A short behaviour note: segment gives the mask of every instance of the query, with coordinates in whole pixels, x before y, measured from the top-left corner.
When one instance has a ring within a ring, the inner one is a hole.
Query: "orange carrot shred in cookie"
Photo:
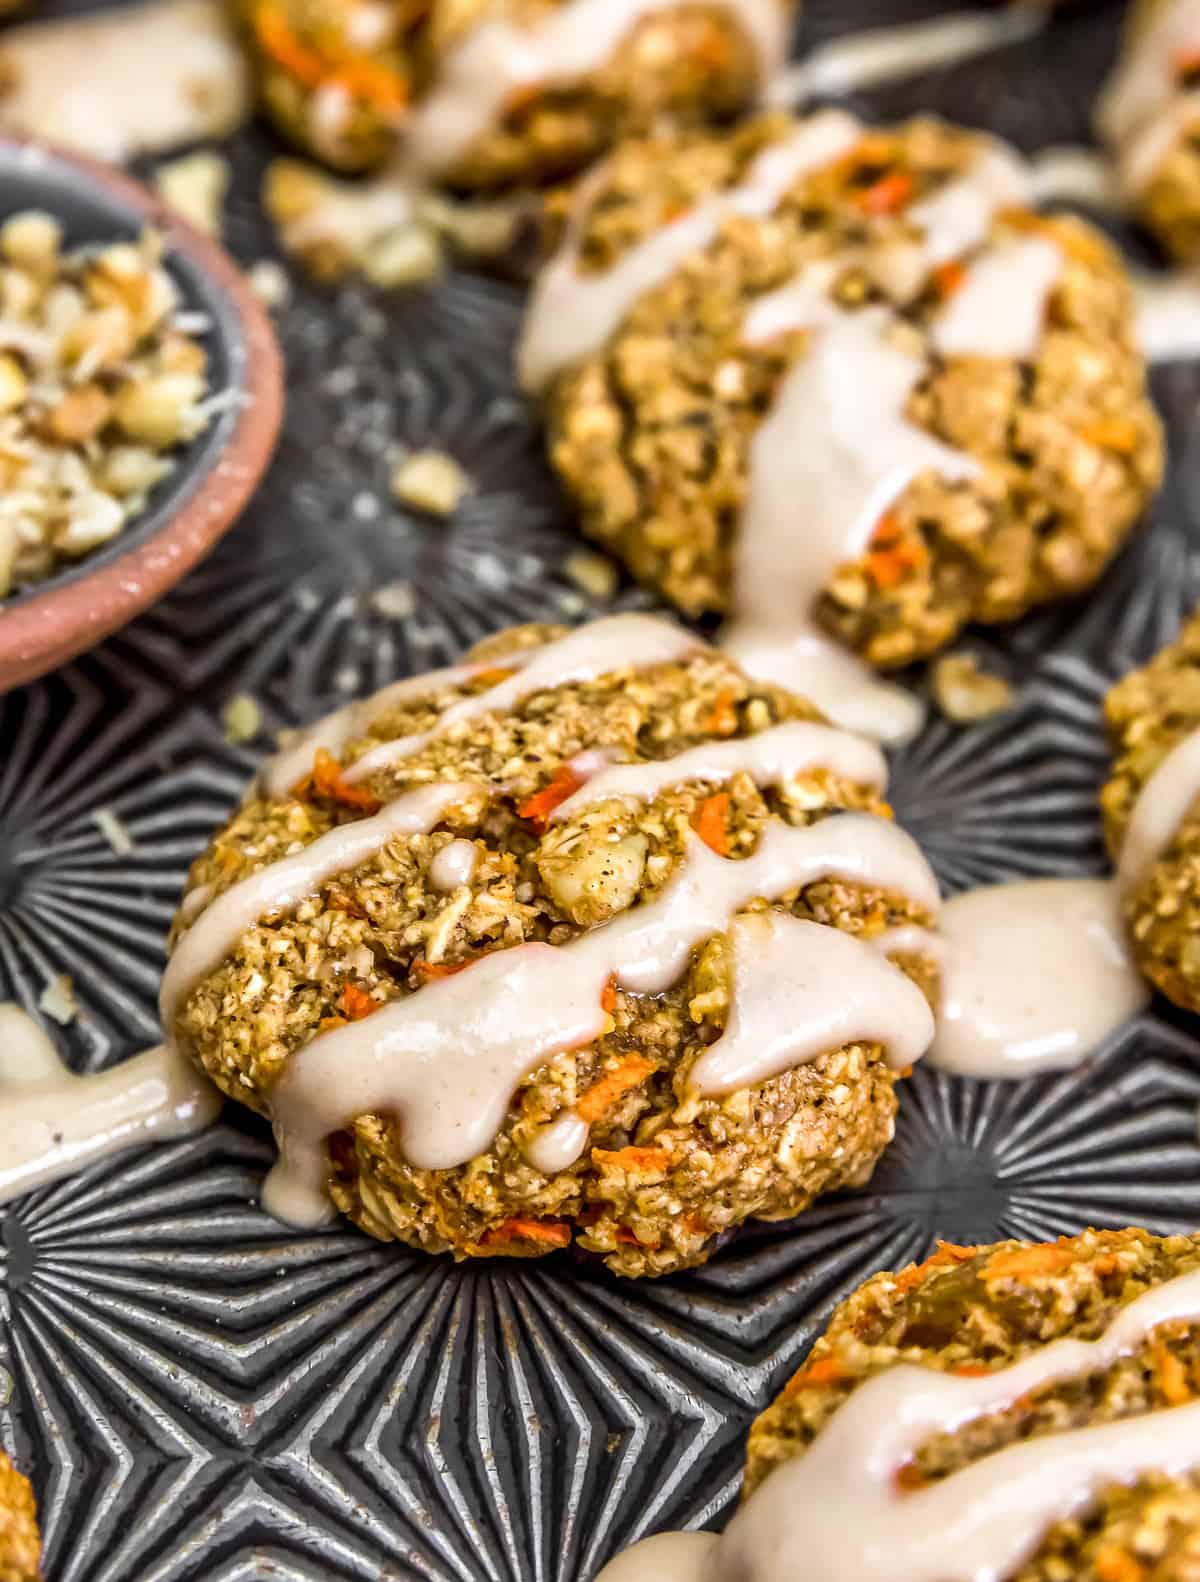
[[[343,805],[369,814],[378,812],[382,805],[379,799],[357,785],[347,784],[343,777],[342,767],[338,760],[324,748],[318,748],[315,754],[312,773],[305,785],[310,785],[315,793],[336,801]]]
[[[517,1240],[529,1240],[563,1248],[570,1243],[571,1235],[569,1227],[560,1221],[546,1221],[513,1217],[485,1232],[481,1241],[486,1245],[500,1245]]]
[[[708,716],[703,722],[703,728],[713,734],[724,735],[732,734],[737,725],[737,714],[733,689],[724,689],[719,694]]]
[[[429,980],[439,980],[453,976],[464,970],[469,963],[433,963],[423,960],[413,963],[413,970],[420,976]]]
[[[533,823],[540,830],[544,829],[552,812],[578,790],[584,782],[580,776],[568,765],[561,765],[548,784],[517,807],[518,816]]]
[[[377,1001],[355,984],[346,984],[337,1003],[338,1011],[349,1021],[357,1021],[369,1016],[382,1008],[382,1002]]]
[[[621,1096],[636,1086],[655,1069],[654,1062],[640,1055],[630,1055],[586,1090],[575,1106],[576,1114],[589,1125],[600,1119]]]
[[[933,282],[937,294],[943,301],[959,290],[966,280],[967,270],[959,260],[949,260],[936,268],[933,273]]]
[[[1073,1263],[1075,1255],[1073,1248],[1059,1244],[1003,1249],[992,1254],[982,1270],[982,1277],[986,1283],[1001,1279],[1029,1280],[1061,1273]]]
[[[631,1145],[618,1150],[591,1149],[591,1160],[602,1169],[616,1168],[644,1172],[661,1172],[670,1167],[671,1156],[665,1148],[641,1147]]]
[[[867,214],[878,215],[894,213],[903,208],[912,198],[914,191],[914,183],[911,175],[903,171],[894,171],[886,174],[856,195],[856,202]]]
[[[728,856],[729,844],[726,824],[730,802],[729,793],[721,792],[707,798],[692,817],[691,824],[699,838],[719,856]]]

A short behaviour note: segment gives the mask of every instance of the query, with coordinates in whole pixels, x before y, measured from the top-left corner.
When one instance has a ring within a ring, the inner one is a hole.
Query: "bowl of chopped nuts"
[[[278,431],[283,397],[281,356],[267,314],[229,256],[144,187],[115,170],[71,153],[0,138],[0,175],[6,197],[0,215],[0,691],[29,680],[91,646],[132,618],[180,579],[235,521],[267,466]]]

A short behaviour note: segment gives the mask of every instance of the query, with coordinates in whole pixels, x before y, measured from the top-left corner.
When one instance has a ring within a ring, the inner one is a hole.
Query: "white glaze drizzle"
[[[475,843],[464,838],[456,838],[438,852],[430,863],[429,878],[434,888],[447,893],[470,884],[475,872],[479,853]]]
[[[861,1041],[885,1045],[890,1063],[899,1069],[916,1063],[928,1048],[934,1033],[933,1012],[918,986],[870,944],[837,929],[774,912],[741,916],[730,925],[733,989],[728,1021],[721,1038],[700,1056],[689,1073],[689,1083],[704,1096],[720,1096],[758,1084],[790,1068],[809,1063],[822,1053]]]
[[[527,697],[540,690],[591,681],[610,673],[682,660],[706,648],[700,639],[668,621],[643,615],[625,614],[591,622],[558,640],[532,651],[512,674],[493,687],[449,706],[430,731],[380,744],[363,755],[343,774],[347,783],[357,783],[412,756],[431,741],[491,712],[509,712]]]
[[[567,820],[588,807],[609,799],[640,803],[649,802],[670,787],[693,782],[723,783],[742,773],[749,774],[758,787],[783,786],[809,771],[822,768],[841,778],[882,790],[886,784],[888,767],[876,746],[839,729],[814,722],[796,721],[776,726],[750,737],[707,743],[669,759],[617,765],[600,769],[551,813],[551,822]]]
[[[1154,274],[1144,271],[1133,271],[1137,342],[1146,360],[1156,363],[1200,356],[1200,270],[1180,269]]]
[[[821,877],[834,876],[902,894],[932,912],[938,906],[937,883],[914,842],[895,826],[868,815],[847,814],[804,828],[770,824],[752,856],[738,862],[718,857],[692,837],[680,868],[659,897],[563,947],[529,944],[486,955],[452,978],[433,982],[419,993],[386,1006],[370,1018],[319,1036],[291,1059],[271,1098],[280,1160],[268,1181],[264,1201],[278,1216],[307,1225],[326,1218],[324,1139],[358,1114],[385,1113],[399,1118],[406,1158],[417,1168],[455,1168],[487,1148],[499,1130],[516,1086],[527,1073],[555,1053],[595,1041],[608,1023],[600,1001],[609,981],[637,993],[660,993],[678,980],[695,945],[727,927],[738,910],[754,898],[777,899]]]
[[[934,345],[944,356],[982,356],[1022,360],[1032,358],[1043,332],[1048,298],[1061,273],[1063,258],[1059,248],[1044,238],[1028,237],[1001,242],[970,265],[962,283],[936,317],[931,330]]]
[[[282,797],[312,771],[315,754],[320,749],[338,758],[350,741],[367,734],[373,722],[393,709],[420,698],[430,697],[440,689],[460,687],[491,668],[511,668],[533,653],[532,649],[488,664],[467,664],[429,672],[394,682],[367,698],[348,704],[294,735],[283,750],[267,761],[260,774],[261,787],[268,796]]]
[[[541,391],[563,368],[595,352],[615,332],[636,300],[668,279],[688,257],[706,248],[717,235],[723,222],[731,215],[769,216],[800,177],[846,153],[862,135],[861,123],[847,113],[830,109],[801,122],[789,137],[767,148],[753,161],[741,184],[712,196],[626,251],[611,269],[595,273],[580,272],[580,250],[593,200],[604,188],[607,174],[604,166],[584,185],[564,245],[537,276],[526,312],[518,352],[518,371],[522,387],[531,392]]]
[[[524,27],[504,20],[485,21],[473,27],[442,63],[436,78],[407,124],[407,154],[413,168],[428,178],[451,169],[498,120],[514,94],[531,87],[544,88],[581,80],[605,65],[643,19],[678,5],[678,0],[567,0],[533,25]],[[779,0],[716,0],[716,4],[737,20],[759,57],[761,78],[767,79],[785,57],[791,18]]]
[[[785,378],[772,410],[752,440],[749,482],[736,553],[733,601],[736,616],[722,635],[722,645],[753,675],[803,691],[838,724],[889,740],[905,739],[920,725],[920,704],[903,690],[877,680],[857,658],[817,629],[811,616],[817,597],[839,566],[863,553],[881,517],[919,473],[930,468],[949,478],[965,478],[979,470],[972,458],[937,441],[906,419],[903,408],[924,367],[924,361],[886,340],[889,310],[871,307],[854,314],[840,312],[802,282],[756,304],[746,330],[750,339],[765,322],[777,327],[794,301],[796,324],[819,323],[808,348]]]
[[[1046,8],[1033,5],[1012,5],[993,15],[970,12],[951,13],[916,22],[849,33],[822,45],[778,75],[768,87],[767,100],[773,106],[788,107],[817,95],[839,95],[861,90],[915,73],[942,68],[1032,37],[1046,25]]]
[[[1131,1483],[1145,1472],[1186,1473],[1200,1461],[1200,1402],[1017,1442],[981,1458],[923,1490],[903,1491],[897,1476],[929,1439],[1010,1407],[1016,1400],[1052,1385],[1101,1373],[1138,1348],[1163,1324],[1200,1322],[1200,1270],[1158,1285],[1123,1308],[1097,1341],[1058,1339],[1002,1370],[974,1378],[901,1363],[865,1381],[846,1399],[806,1451],[776,1467],[713,1544],[665,1548],[671,1582],[794,1582],[798,1570],[823,1582],[991,1582],[1013,1574],[1033,1553],[1054,1523],[1082,1515],[1107,1485]],[[613,1562],[597,1582],[652,1582],[653,1540]]]
[[[1132,29],[1113,73],[1097,101],[1096,126],[1102,137],[1116,153],[1119,185],[1126,196],[1134,199],[1152,178],[1186,124],[1200,114],[1200,95],[1180,89],[1176,76],[1175,57],[1181,50],[1200,49],[1200,3],[1196,0],[1167,0],[1139,27]]]
[[[657,1534],[638,1543],[609,1562],[596,1578],[594,1582],[701,1582],[712,1559],[718,1539],[710,1533],[679,1532]]]
[[[334,828],[303,849],[266,866],[230,887],[207,906],[177,941],[162,981],[159,1004],[162,1025],[169,1040],[182,1002],[200,980],[215,970],[234,948],[240,936],[269,915],[292,908],[338,874],[361,865],[381,851],[391,840],[431,830],[454,803],[479,796],[479,787],[468,784],[437,782],[409,791],[373,816]]]
[[[1115,209],[1119,205],[1112,166],[1096,149],[1082,145],[1053,145],[1037,152],[1032,159],[1032,199],[1041,205],[1065,201],[1079,203],[1103,210]]]
[[[253,97],[249,67],[217,0],[163,0],[119,11],[34,22],[6,30],[0,43],[0,123],[5,129],[77,149],[117,164],[142,153],[157,153],[181,144],[231,134],[249,113]]]
[[[978,472],[975,459],[936,440],[904,417],[907,401],[926,364],[889,339],[893,314],[883,305],[847,314],[829,301],[827,267],[808,267],[789,285],[754,302],[743,330],[750,345],[797,328],[811,330],[810,343],[782,383],[774,407],[752,440],[748,489],[736,551],[732,618],[720,641],[752,675],[803,691],[839,725],[892,743],[907,740],[919,728],[923,707],[911,694],[878,679],[858,658],[819,630],[812,615],[819,596],[839,566],[862,555],[880,518],[918,475],[930,469],[953,481]],[[985,240],[997,208],[1029,199],[1029,168],[1003,145],[990,143],[979,151],[968,172],[910,208],[909,217],[920,230],[921,273],[970,251]],[[967,350],[972,330],[988,346],[1028,354],[1032,322],[1040,324],[1054,279],[1044,245],[1007,256],[1017,278],[1004,281],[1006,302],[1029,296],[1012,337],[1003,339],[979,300],[997,296],[997,276],[979,259],[969,267],[966,304],[947,325],[954,350]]]
[[[866,940],[775,912],[738,917],[728,929],[733,955],[733,992],[730,1017],[723,1036],[694,1065],[688,1082],[704,1095],[719,1095],[754,1084],[845,1044],[865,1040],[888,1046],[895,1065],[916,1063],[928,1048],[934,1033],[933,1013],[919,988],[887,959],[897,953],[941,958],[938,936],[917,925],[902,925]],[[523,1151],[531,1164],[548,1176],[567,1168],[585,1151],[590,1125],[571,1107],[538,1131]]]
[[[1189,809],[1200,795],[1200,729],[1184,737],[1166,756],[1142,787],[1135,801],[1124,836],[1118,862],[1118,884],[1125,894],[1138,885],[1170,844]]]
[[[38,1024],[15,1004],[0,1004],[0,1204],[113,1154],[149,1141],[199,1133],[216,1118],[222,1100],[207,1079],[182,1058],[159,1046],[110,1069],[83,1077],[69,1071]]]
[[[1115,1030],[1149,1001],[1149,991],[1130,956],[1116,890],[1111,881],[1092,879],[1051,879],[1008,883],[970,891],[949,901],[941,912],[942,972],[938,1029],[928,1060],[942,1069],[976,1077],[1020,1078],[1043,1070],[1072,1068],[1090,1055]]]

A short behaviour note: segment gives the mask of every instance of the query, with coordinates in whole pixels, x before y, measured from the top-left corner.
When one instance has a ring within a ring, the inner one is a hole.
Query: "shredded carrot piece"
[[[368,59],[351,59],[340,63],[328,80],[384,112],[396,112],[405,108],[408,101],[407,86],[396,72]]]
[[[315,755],[312,773],[305,785],[310,785],[315,793],[365,813],[376,813],[382,805],[381,801],[357,785],[347,784],[343,777],[342,765],[326,749],[318,748]]]
[[[671,1155],[666,1149],[648,1147],[628,1146],[618,1150],[591,1149],[591,1160],[601,1169],[617,1168],[643,1172],[664,1172],[670,1167]]]
[[[1096,1259],[1093,1265],[1093,1270],[1098,1276],[1103,1277],[1117,1273],[1120,1267],[1120,1261],[1114,1253],[1106,1253]]]
[[[732,689],[725,689],[720,692],[709,714],[702,723],[705,730],[713,734],[726,735],[731,734],[737,727],[737,717],[734,693]]]
[[[622,1095],[638,1085],[655,1069],[654,1062],[643,1056],[631,1054],[586,1090],[575,1106],[576,1114],[589,1125],[600,1119]]]
[[[420,976],[429,980],[439,980],[453,976],[464,970],[469,963],[433,963],[425,960],[421,960],[413,963],[413,971]]]
[[[1097,447],[1114,450],[1122,454],[1131,454],[1137,449],[1140,436],[1138,425],[1131,419],[1118,416],[1108,416],[1099,418],[1081,427],[1078,432],[1083,439]]]
[[[691,824],[699,838],[720,857],[728,856],[729,844],[726,823],[730,801],[728,793],[722,792],[706,798],[692,818]]]
[[[515,673],[511,668],[495,667],[480,672],[472,678],[473,683],[477,685],[481,690],[489,690],[509,678]]]
[[[898,1291],[906,1292],[921,1284],[929,1271],[937,1268],[970,1261],[980,1250],[978,1246],[962,1246],[940,1241],[937,1251],[923,1262],[910,1265],[895,1275],[894,1282]]]
[[[1141,1564],[1126,1551],[1113,1546],[1107,1546],[1097,1551],[1094,1561],[1096,1573],[1101,1582],[1144,1582],[1145,1572]]]
[[[801,1368],[788,1382],[785,1393],[791,1395],[805,1388],[826,1386],[840,1381],[848,1377],[836,1356],[826,1355]]]
[[[1181,1406],[1192,1399],[1192,1392],[1188,1382],[1186,1369],[1178,1356],[1168,1348],[1164,1342],[1158,1340],[1152,1350],[1155,1374],[1165,1400],[1172,1406]]]
[[[965,1363],[954,1366],[953,1371],[955,1375],[969,1378],[982,1377],[987,1375],[992,1371],[985,1366]]]
[[[315,89],[325,84],[336,84],[383,110],[399,110],[407,104],[407,85],[397,73],[371,60],[352,55],[341,49],[328,55],[304,42],[291,27],[281,6],[271,3],[259,5],[254,18],[254,27],[261,48],[280,67],[305,87]]]
[[[894,213],[906,206],[914,194],[914,183],[911,175],[903,171],[891,171],[855,195],[857,205],[868,214],[879,215]]]
[[[254,25],[260,46],[275,62],[304,86],[316,89],[328,76],[326,64],[321,55],[304,44],[292,30],[280,6],[273,4],[259,5],[255,14]]]
[[[965,282],[967,275],[966,269],[962,263],[956,260],[949,260],[936,268],[933,273],[933,282],[936,293],[943,300],[947,299],[957,292]]]
[[[919,569],[928,562],[928,552],[922,540],[915,534],[906,535],[895,513],[887,512],[881,517],[872,534],[866,560],[866,570],[879,588],[888,588],[897,585],[908,571]]]
[[[631,1245],[640,1247],[647,1251],[654,1251],[660,1248],[661,1242],[643,1243],[632,1230],[624,1226],[618,1226],[615,1231],[615,1239],[618,1244]]]
[[[337,1003],[337,1008],[348,1021],[355,1021],[363,1019],[383,1008],[382,1002],[377,1001],[356,985],[347,983]]]
[[[569,1227],[560,1221],[545,1221],[515,1217],[509,1219],[485,1232],[482,1238],[483,1245],[496,1245],[518,1240],[534,1241],[557,1247],[565,1247],[570,1243],[571,1235]]]
[[[901,1466],[894,1475],[894,1487],[901,1492],[914,1492],[926,1486],[926,1479],[914,1462],[910,1461]]]
[[[616,1007],[616,987],[615,978],[611,977],[606,983],[601,995],[601,1009],[610,1016]]]
[[[520,804],[517,810],[519,817],[533,823],[540,831],[546,827],[551,813],[584,784],[581,777],[568,765],[562,765],[544,788]]]
[[[345,1018],[340,1016],[324,1017],[318,1024],[318,1033],[325,1033],[335,1031],[349,1024]]]
[[[1074,1259],[1073,1247],[1059,1243],[1002,1250],[992,1254],[982,1271],[982,1278],[987,1282],[1008,1278],[1020,1281],[1031,1280],[1060,1273],[1070,1266]]]
[[[1172,58],[1172,66],[1173,74],[1178,78],[1185,78],[1200,69],[1200,48],[1192,45],[1182,47],[1175,52]]]

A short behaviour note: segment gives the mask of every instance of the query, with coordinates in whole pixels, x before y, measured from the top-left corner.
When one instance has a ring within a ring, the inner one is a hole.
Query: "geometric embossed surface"
[[[1138,1221],[1160,1231],[1200,1225],[1200,1038],[1187,1018],[1156,1003],[1080,1070],[1011,1084],[975,1083],[920,1068],[905,1088],[896,1139],[868,1187],[829,1201],[793,1224],[749,1228],[698,1272],[630,1285],[568,1259],[470,1269],[373,1243],[346,1227],[311,1236],[287,1232],[256,1206],[271,1143],[261,1123],[232,1109],[212,1132],[112,1160],[0,1210],[0,1440],[33,1476],[43,1508],[48,1582],[231,1582],[235,1579],[422,1578],[452,1582],[585,1582],[615,1549],[655,1527],[718,1523],[736,1497],[746,1424],[807,1350],[833,1302],[872,1271],[921,1256],[939,1236],[970,1241]],[[356,287],[325,295],[302,285],[281,318],[290,400],[279,455],[255,503],[211,559],[138,623],[62,671],[0,700],[0,994],[32,1006],[53,974],[70,972],[81,1011],[55,1038],[75,1069],[100,1069],[153,1040],[164,937],[190,859],[237,798],[272,732],[409,671],[446,662],[478,636],[516,620],[577,618],[594,609],[564,573],[575,541],[508,371],[520,296],[514,288],[458,273],[438,288],[387,298]],[[1200,598],[1200,372],[1183,364],[1155,376],[1172,443],[1172,475],[1149,525],[1090,598],[971,640],[1019,689],[1015,713],[966,732],[936,720],[894,762],[893,801],[951,891],[1009,876],[1104,871],[1095,798],[1106,765],[1098,709],[1110,680],[1165,641]],[[1118,5],[1068,6],[1045,35],[986,60],[918,76],[854,103],[884,116],[931,106],[1034,147],[1084,136],[1090,97],[1113,52]],[[393,504],[385,487],[394,448],[430,444],[454,453],[477,485],[453,525],[430,525]],[[237,140],[228,242],[247,264],[271,247],[253,199],[268,145],[257,131]],[[805,38],[938,11],[930,0],[809,0]],[[239,691],[254,694],[265,711],[264,740],[239,749],[224,742],[219,711]],[[135,838],[132,854],[115,856],[93,820],[107,806]],[[626,587],[619,605],[649,602]]]

